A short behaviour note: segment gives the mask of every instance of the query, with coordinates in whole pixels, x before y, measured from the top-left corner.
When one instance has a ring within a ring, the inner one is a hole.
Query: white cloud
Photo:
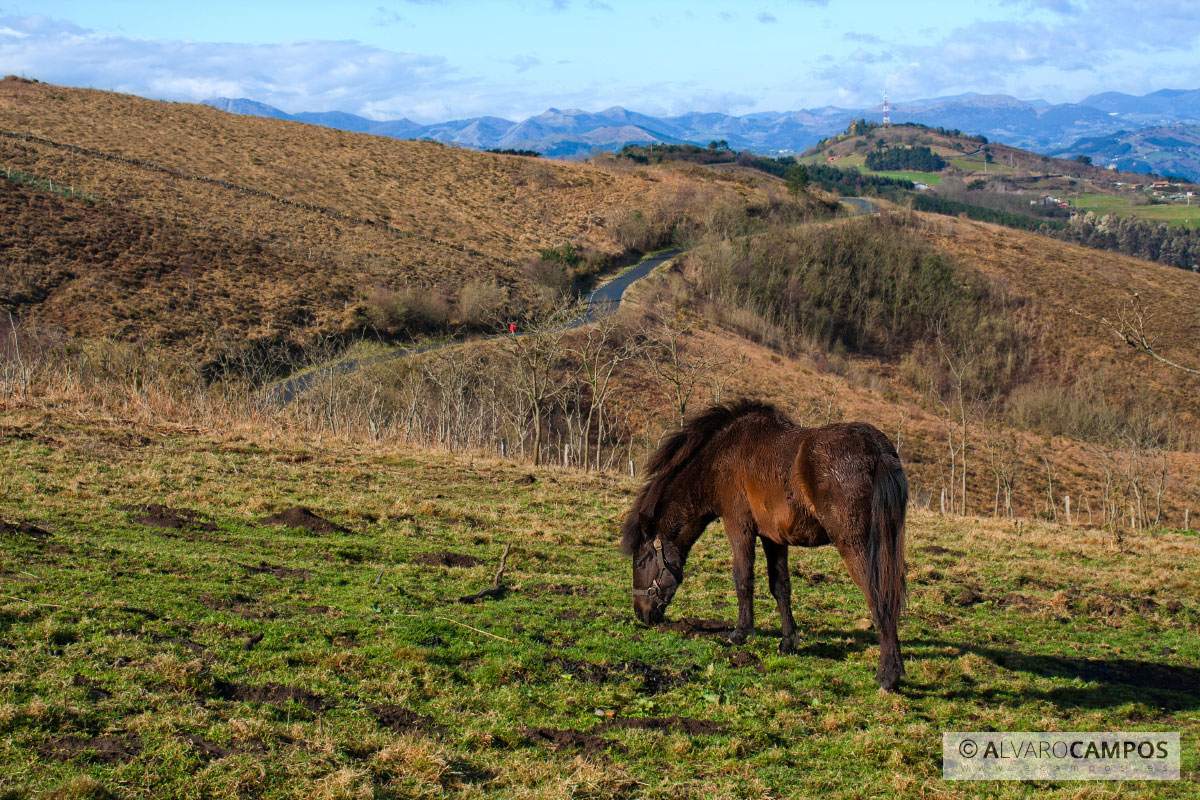
[[[247,97],[290,111],[340,110],[363,113],[373,109],[410,109],[423,95],[457,92],[477,81],[460,76],[443,58],[373,48],[355,42],[310,40],[265,44],[218,43],[138,39],[83,30],[73,25],[37,17],[0,19],[0,72],[25,74],[46,82],[109,89],[162,99],[196,101],[215,96]]]
[[[1021,8],[1020,20],[978,20],[948,32],[930,31],[932,42],[918,46],[902,41],[882,41],[868,34],[846,33],[842,38],[875,46],[870,52],[861,47],[818,70],[817,77],[842,98],[848,94],[865,103],[873,102],[881,86],[887,85],[894,95],[913,99],[972,90],[987,93],[1034,92],[1056,102],[1076,100],[1100,86],[1146,92],[1162,86],[1164,64],[1183,63],[1200,41],[1200,5],[1187,0],[1011,0],[1009,5]],[[1200,67],[1189,66],[1168,83],[1194,85],[1200,81]],[[1158,65],[1157,87],[1138,80],[1148,56]],[[896,55],[903,66],[883,65]],[[1072,76],[1089,75],[1086,82]]]

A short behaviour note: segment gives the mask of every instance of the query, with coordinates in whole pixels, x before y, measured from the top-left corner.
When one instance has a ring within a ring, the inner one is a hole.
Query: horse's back
[[[856,529],[864,525],[870,512],[876,474],[880,467],[890,471],[902,469],[898,455],[887,436],[867,422],[839,423],[803,430],[800,435],[792,475],[795,493],[801,497],[824,527],[836,536],[838,530]]]

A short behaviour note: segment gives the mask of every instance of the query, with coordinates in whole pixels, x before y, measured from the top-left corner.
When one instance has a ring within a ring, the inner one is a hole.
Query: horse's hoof
[[[785,637],[780,642],[778,648],[778,652],[784,655],[796,653],[798,643],[796,637]]]
[[[880,694],[887,694],[895,691],[899,685],[901,676],[900,671],[885,673],[879,673],[876,678],[879,688]]]
[[[744,644],[749,640],[753,638],[753,632],[750,632],[735,630],[726,639],[727,643],[733,645],[740,645]]]

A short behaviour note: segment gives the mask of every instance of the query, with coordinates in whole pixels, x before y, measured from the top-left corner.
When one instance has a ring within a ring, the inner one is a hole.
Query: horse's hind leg
[[[896,688],[904,672],[894,616],[884,613],[876,607],[870,586],[871,577],[867,533],[852,537],[839,536],[833,540],[854,582],[866,598],[867,604],[879,633],[880,655],[876,679],[881,689],[890,691]]]
[[[796,627],[791,608],[791,593],[790,576],[788,570],[788,547],[763,537],[761,542],[766,559],[770,590],[776,600],[781,620],[781,640],[778,648],[780,653],[795,653],[798,641]]]

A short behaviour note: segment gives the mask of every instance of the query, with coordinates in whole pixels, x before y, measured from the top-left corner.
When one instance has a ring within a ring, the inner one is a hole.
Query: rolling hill
[[[761,180],[747,176],[557,163],[354,133],[285,120],[230,115],[205,106],[159,102],[113,93],[67,88],[14,79],[0,81],[0,168],[68,192],[34,203],[28,190],[5,184],[5,203],[44,217],[20,226],[10,213],[0,223],[11,261],[0,290],[0,304],[29,320],[66,326],[74,335],[96,332],[208,355],[221,341],[346,334],[356,329],[356,309],[375,291],[414,290],[453,301],[467,285],[492,284],[511,295],[517,311],[536,294],[523,266],[545,249],[570,243],[596,265],[615,263],[706,208],[761,206],[766,200]],[[168,248],[133,248],[121,265],[140,260],[136,278],[96,254],[111,249],[113,238],[185,242],[176,258]],[[62,215],[76,219],[83,228],[54,227]]]

